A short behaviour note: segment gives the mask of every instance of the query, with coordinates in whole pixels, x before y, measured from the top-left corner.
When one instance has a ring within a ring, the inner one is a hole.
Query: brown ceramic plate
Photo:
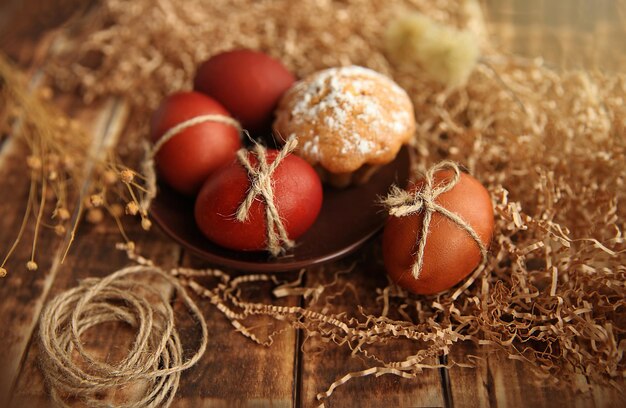
[[[293,270],[338,259],[354,251],[383,227],[386,216],[384,209],[377,203],[380,196],[386,195],[390,186],[394,183],[404,187],[409,179],[409,157],[407,149],[403,148],[393,162],[380,169],[367,184],[339,190],[328,187],[324,189],[324,200],[320,214],[312,228],[297,240],[296,247],[283,256],[274,259],[265,252],[247,252],[230,250],[217,245],[205,238],[196,226],[193,213],[194,201],[177,193],[163,185],[159,185],[159,192],[151,207],[151,216],[163,230],[186,249],[213,264],[245,271],[266,272],[276,272]]]

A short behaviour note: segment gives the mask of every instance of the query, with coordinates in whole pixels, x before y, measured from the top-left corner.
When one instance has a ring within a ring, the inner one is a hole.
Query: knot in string
[[[208,114],[196,116],[180,123],[171,128],[159,138],[159,140],[152,146],[147,142],[144,143],[145,156],[141,166],[142,172],[146,179],[146,193],[140,203],[140,207],[143,212],[147,212],[151,204],[152,200],[156,197],[157,187],[155,165],[154,159],[162,147],[173,138],[189,128],[202,123],[209,122],[221,123],[232,126],[241,134],[242,128],[238,121],[228,116],[217,114]]]
[[[236,219],[241,222],[245,222],[248,218],[252,203],[259,197],[265,204],[266,231],[267,241],[267,249],[273,256],[277,256],[282,250],[294,247],[294,242],[290,240],[275,203],[272,176],[284,158],[296,148],[297,140],[292,137],[285,144],[271,164],[267,160],[267,151],[262,145],[256,144],[252,152],[256,156],[258,163],[256,167],[252,165],[249,159],[249,151],[241,148],[237,153],[237,157],[242,166],[246,169],[251,185],[244,200],[240,205],[236,213]]]
[[[383,200],[383,204],[387,207],[390,215],[398,217],[406,216],[418,213],[423,213],[422,229],[416,240],[417,250],[415,257],[415,262],[412,267],[412,274],[415,279],[419,278],[423,267],[424,259],[424,253],[433,213],[440,213],[465,231],[476,243],[481,253],[482,261],[486,261],[487,249],[474,229],[456,213],[450,211],[436,202],[437,198],[442,194],[452,190],[460,180],[461,172],[457,164],[451,161],[442,161],[429,169],[424,176],[424,182],[422,188],[411,193],[394,186],[388,196]],[[451,178],[435,185],[434,177],[436,173],[443,170],[452,170],[453,174]]]

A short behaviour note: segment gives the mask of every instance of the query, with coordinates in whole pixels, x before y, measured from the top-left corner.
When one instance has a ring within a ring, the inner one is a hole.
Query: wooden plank
[[[41,297],[53,263],[49,256],[39,260],[39,270],[33,272],[26,270],[25,264],[30,255],[28,248],[22,244],[5,267],[10,273],[0,281],[0,327],[9,328],[3,336],[3,345],[0,349],[0,406],[4,406],[9,391],[18,373],[22,356],[41,305]],[[0,220],[0,247],[4,255],[11,245],[20,226],[29,189],[26,177],[24,149],[8,142],[1,157],[0,178],[0,188],[3,197],[0,201],[0,212],[3,216]],[[41,247],[54,252],[58,238],[45,232],[39,240]],[[33,234],[32,227],[24,232],[23,242],[32,242]]]
[[[596,408],[604,408],[623,407],[626,396],[626,385],[624,380],[622,380],[619,389],[609,386],[593,386],[591,392],[591,396]]]
[[[296,330],[289,328],[275,337],[273,343],[268,347],[257,344],[236,331],[228,319],[205,299],[199,301],[200,308],[205,311],[209,332],[209,345],[203,360],[186,372],[174,406],[179,407],[233,407],[237,406],[264,407],[288,407],[293,405],[295,383],[294,376],[296,349]],[[272,284],[255,284],[242,287],[242,296],[246,301],[269,303],[285,306],[295,306],[297,301],[295,298],[275,299],[272,295]],[[254,333],[261,339],[265,339],[274,329],[286,327],[284,323],[260,318],[255,318],[246,323],[254,326]],[[183,266],[197,268],[205,268],[210,266],[196,258],[185,256]],[[180,330],[183,337],[199,336],[198,327],[189,326]],[[298,276],[294,273],[281,273],[276,276],[281,279],[293,280]],[[211,285],[211,281],[206,281],[207,288]],[[242,275],[232,272],[233,276]]]
[[[3,301],[0,305],[0,326],[11,328],[10,336],[5,342],[5,346],[0,351],[0,365],[3,369],[3,374],[0,380],[0,407],[14,383],[27,345],[48,291],[57,274],[62,251],[62,240],[51,230],[43,229],[38,241],[39,250],[36,259],[39,267],[37,271],[28,271],[25,266],[30,257],[31,244],[34,236],[33,222],[27,226],[21,243],[7,264],[8,275],[0,283],[0,297]],[[0,222],[4,224],[0,228],[4,232],[0,238],[0,246],[4,255],[15,239],[27,201],[29,185],[28,172],[26,165],[26,151],[21,141],[14,136],[4,144],[0,157],[0,190],[12,192],[5,195],[0,205],[0,211],[4,216]],[[97,110],[85,110],[81,112],[75,112],[78,120],[92,125],[91,130],[103,138],[111,109],[98,114]]]
[[[598,405],[594,403],[593,394],[579,394],[568,389],[550,386],[548,382],[535,376],[527,364],[517,360],[509,359],[502,351],[494,350],[479,349],[472,344],[466,343],[452,349],[452,357],[461,361],[468,355],[478,356],[477,368],[467,368],[455,367],[449,370],[450,384],[454,407],[494,407],[519,408],[531,406],[538,408],[559,406],[578,407],[593,407]],[[612,398],[600,406],[618,406],[621,400]]]
[[[0,350],[0,407],[5,405],[10,390],[15,382],[29,337],[41,306],[41,300],[53,274],[51,271],[56,267],[53,257],[38,258],[39,270],[32,272],[27,270],[24,265],[30,256],[28,244],[18,247],[12,258],[5,266],[10,274],[0,282],[0,327],[10,328],[4,336],[3,346]],[[25,147],[9,135],[0,135],[0,189],[3,193],[0,202],[0,212],[3,216],[0,220],[0,250],[3,257],[11,246],[20,227],[29,191],[28,171],[25,159],[27,153]],[[7,53],[26,71],[33,73],[37,68],[35,62],[43,60],[50,47],[52,36],[43,34],[45,30],[28,20],[30,25],[28,38],[38,37],[42,39],[37,41],[28,41],[22,36],[15,37],[17,25],[25,23],[15,9],[16,1],[0,5],[0,16],[2,31],[0,38],[0,50]],[[39,238],[39,247],[53,253],[58,250],[59,240],[51,231],[45,231]],[[22,242],[27,243],[32,242],[34,234],[31,224],[23,234]]]
[[[331,397],[324,401],[327,407],[336,407],[357,406],[361,407],[406,406],[434,407],[445,405],[438,369],[426,369],[414,379],[402,378],[394,375],[372,376],[354,379],[335,389]],[[365,310],[373,314],[380,313],[382,306],[375,301],[377,288],[384,288],[387,283],[386,275],[380,260],[380,245],[379,238],[368,244],[356,254],[325,269],[318,268],[307,272],[307,286],[311,287],[331,281],[336,271],[348,270],[352,264],[356,264],[353,271],[348,274],[337,275],[339,288],[349,283],[357,290],[358,298],[353,291],[348,290],[332,300],[332,311],[344,311],[350,316],[357,316],[356,305],[362,305]],[[334,382],[349,372],[364,370],[377,365],[374,361],[367,361],[351,356],[351,351],[345,347],[341,347],[323,342],[317,336],[306,340],[302,360],[301,400],[302,406],[311,407],[321,404],[316,397],[318,393],[323,392]],[[415,345],[407,342],[385,344],[385,356],[390,360],[401,360],[415,353]],[[438,360],[434,358],[425,364],[438,364]]]
[[[475,368],[454,367],[446,371],[448,379],[447,385],[450,398],[449,406],[457,407],[477,408],[482,407],[496,407],[495,402],[492,398],[493,380],[490,376],[486,360],[473,360],[476,364]],[[452,356],[462,361],[468,361],[466,356],[479,356],[478,351],[474,344],[456,344],[451,347],[453,351]]]
[[[9,0],[0,2],[0,50],[6,54],[22,68],[40,67],[54,34],[52,30],[62,25],[77,11],[83,9],[94,1],[87,2],[80,0],[66,0],[53,2],[36,0]]]

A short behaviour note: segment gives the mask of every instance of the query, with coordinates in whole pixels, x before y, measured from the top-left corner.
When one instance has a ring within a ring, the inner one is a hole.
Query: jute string
[[[157,187],[157,180],[154,160],[159,151],[165,144],[185,130],[196,125],[207,122],[213,122],[220,123],[232,126],[241,134],[243,130],[239,122],[232,118],[224,115],[214,114],[207,114],[194,117],[182,122],[171,128],[152,146],[146,141],[144,147],[146,154],[141,166],[142,172],[146,179],[146,192],[140,204],[142,211],[147,212],[153,199],[156,197]]]
[[[49,303],[42,314],[40,325],[41,355],[41,367],[53,399],[60,406],[70,406],[67,398],[78,399],[89,407],[123,407],[127,408],[164,407],[169,406],[177,390],[181,372],[191,367],[201,358],[207,347],[208,331],[203,315],[176,278],[151,263],[124,268],[102,279],[86,279],[77,287],[60,294]],[[84,348],[81,337],[89,328],[111,321],[125,322],[138,332],[125,358],[117,363],[111,364],[93,359]],[[174,288],[192,317],[198,321],[202,332],[199,346],[193,355],[185,360],[183,354],[183,347],[174,324],[174,313],[168,297],[155,288],[154,283],[135,279],[138,275],[150,275],[161,278]],[[102,400],[102,393],[143,385],[141,397],[135,401],[116,404]]]
[[[267,160],[266,149],[259,144],[256,144],[252,152],[256,156],[258,163],[256,167],[252,165],[249,159],[250,150],[240,149],[237,154],[237,158],[242,165],[247,170],[251,185],[246,197],[239,207],[236,214],[236,219],[241,222],[245,222],[248,218],[252,203],[259,197],[265,202],[267,249],[273,256],[277,256],[282,250],[294,247],[294,242],[290,240],[279,214],[275,203],[272,179],[272,175],[283,159],[295,149],[298,141],[294,138],[290,138],[279,152],[273,163],[269,164]]]
[[[457,163],[450,161],[442,161],[429,169],[424,176],[424,183],[421,189],[411,193],[394,186],[389,194],[383,201],[392,216],[401,217],[423,212],[423,222],[422,229],[416,240],[417,250],[415,257],[415,262],[412,267],[412,274],[416,280],[420,276],[424,262],[424,253],[433,213],[439,213],[453,222],[465,231],[476,243],[481,253],[483,263],[487,258],[487,250],[477,234],[471,226],[457,214],[450,211],[436,202],[438,196],[453,189],[460,179],[461,173]],[[453,171],[453,175],[449,180],[435,185],[434,177],[437,172],[448,169]]]

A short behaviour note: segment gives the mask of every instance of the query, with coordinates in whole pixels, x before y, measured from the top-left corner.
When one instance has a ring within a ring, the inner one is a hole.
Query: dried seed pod
[[[128,169],[125,169],[120,172],[120,176],[121,180],[125,183],[131,183],[133,180],[135,176],[134,172],[132,170]]]
[[[132,201],[126,204],[125,210],[126,214],[132,215],[136,215],[138,213],[139,209],[139,205],[134,201]]]

